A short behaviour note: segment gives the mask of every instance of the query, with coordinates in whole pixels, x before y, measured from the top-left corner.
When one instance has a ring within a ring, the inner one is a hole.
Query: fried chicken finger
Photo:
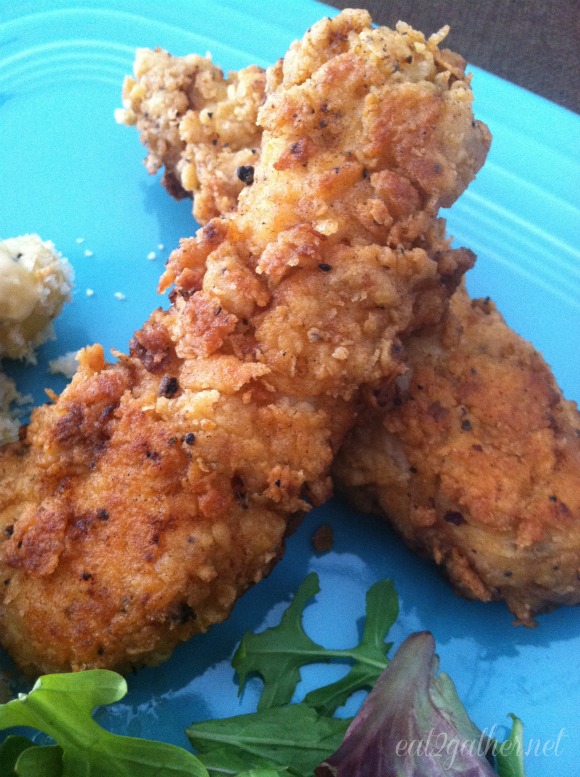
[[[463,287],[452,297],[449,318],[434,330],[418,333],[407,340],[408,373],[376,394],[345,443],[333,466],[335,484],[359,510],[384,515],[411,548],[436,562],[460,594],[483,601],[504,600],[519,623],[534,625],[534,616],[564,604],[580,604],[580,416],[575,403],[565,400],[550,370],[538,352],[507,326],[490,300],[471,300]]]
[[[126,667],[163,660],[178,642],[226,618],[239,594],[265,574],[282,552],[284,534],[300,514],[329,497],[331,459],[352,423],[359,386],[400,373],[400,336],[440,319],[449,296],[474,258],[468,251],[450,249],[435,214],[461,191],[469,148],[478,143],[482,131],[471,123],[469,90],[439,64],[435,42],[422,46],[424,66],[407,79],[393,66],[406,51],[405,35],[372,27],[366,12],[346,12],[314,26],[268,74],[267,99],[257,118],[263,129],[261,160],[234,213],[212,221],[172,253],[160,288],[172,287],[169,310],[157,310],[134,337],[129,354],[108,365],[99,346],[85,350],[78,373],[59,398],[34,412],[26,439],[0,453],[0,570],[3,582],[0,605],[0,633],[3,644],[22,668],[32,673],[99,667]]]

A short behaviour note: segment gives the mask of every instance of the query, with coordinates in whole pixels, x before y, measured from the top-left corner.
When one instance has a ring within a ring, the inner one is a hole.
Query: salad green
[[[265,682],[258,706],[259,711],[290,702],[300,679],[300,668],[306,664],[334,661],[354,663],[349,673],[339,681],[316,690],[306,696],[305,701],[320,712],[330,715],[359,689],[370,689],[388,663],[386,654],[393,645],[384,639],[398,616],[398,599],[392,580],[379,581],[367,592],[365,626],[360,644],[348,650],[330,650],[318,645],[306,634],[302,625],[302,616],[305,605],[319,592],[318,577],[312,572],[304,581],[283,616],[279,625],[260,634],[246,633],[232,660],[240,682],[240,693],[251,674],[259,674]]]
[[[27,736],[13,732],[0,745],[0,777],[218,777],[225,774],[240,777],[307,777],[333,775],[353,777],[381,777],[389,775],[422,777],[467,774],[471,777],[524,777],[521,721],[513,717],[513,728],[505,748],[484,737],[469,719],[450,679],[444,674],[437,675],[433,636],[426,632],[412,635],[390,661],[387,655],[393,644],[385,640],[398,612],[398,597],[391,581],[382,581],[372,586],[367,595],[365,624],[359,644],[347,650],[328,650],[308,637],[303,625],[303,610],[319,589],[317,576],[311,573],[301,585],[278,626],[257,634],[246,633],[232,660],[242,690],[251,676],[259,676],[264,684],[256,713],[192,724],[185,732],[197,754],[173,745],[114,734],[102,728],[92,716],[96,707],[117,703],[128,692],[124,678],[106,669],[41,677],[30,692],[0,706],[0,730],[27,727],[50,737],[52,743],[40,745]],[[402,742],[428,738],[430,733],[444,734],[447,742],[485,742],[484,752],[453,755],[457,766],[465,770],[448,771],[449,760],[417,758],[416,748],[400,752]],[[330,661],[344,663],[350,668],[343,679],[312,691],[293,704],[303,665]],[[354,720],[332,716],[355,691],[372,689]],[[490,764],[492,751],[497,759],[495,768]]]

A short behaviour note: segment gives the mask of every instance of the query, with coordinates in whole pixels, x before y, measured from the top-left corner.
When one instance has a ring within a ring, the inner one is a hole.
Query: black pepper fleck
[[[331,265],[330,265],[326,263],[320,263],[318,266],[320,270],[325,271],[323,272],[328,272],[332,269]]]
[[[177,622],[182,625],[196,618],[196,615],[192,607],[185,602],[183,602],[178,605],[174,618]]]
[[[184,440],[187,445],[192,445],[196,442],[195,441],[196,438],[194,433],[190,432],[185,435]]]
[[[472,429],[472,425],[469,419],[465,419],[461,422],[461,426],[462,430],[467,431],[471,431]]]
[[[167,398],[173,398],[179,390],[179,383],[177,378],[171,376],[166,375],[162,379],[160,383],[158,391],[158,395]]]
[[[254,180],[254,167],[250,165],[243,165],[238,167],[236,172],[238,177],[242,182],[248,186],[253,184]]]
[[[458,526],[464,523],[465,519],[461,513],[457,511],[448,511],[444,514],[443,518],[445,521],[454,525]]]

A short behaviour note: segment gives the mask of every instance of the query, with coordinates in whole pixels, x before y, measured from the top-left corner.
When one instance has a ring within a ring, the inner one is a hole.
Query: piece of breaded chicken
[[[210,59],[194,55],[176,57],[161,49],[139,49],[135,58],[133,75],[125,78],[122,93],[124,107],[116,112],[117,122],[138,128],[141,141],[148,151],[144,164],[151,174],[164,167],[162,183],[174,198],[193,196],[193,215],[201,225],[236,208],[239,192],[253,180],[253,170],[259,159],[262,128],[256,124],[257,113],[265,98],[267,74],[255,64],[226,76]],[[384,52],[375,45],[372,56],[384,59],[383,66],[392,68],[391,80],[393,85],[425,81],[430,82],[434,93],[443,88],[450,109],[444,129],[448,134],[445,160],[425,157],[423,144],[418,141],[414,165],[424,165],[423,176],[432,175],[435,189],[448,190],[446,205],[450,204],[474,177],[483,163],[489,147],[490,137],[487,127],[472,116],[470,78],[465,73],[466,62],[460,55],[437,46],[447,35],[447,27],[426,41],[422,34],[400,22],[396,32],[389,30]],[[323,110],[310,125],[310,130],[320,135],[329,122]],[[405,155],[411,156],[410,145],[414,142],[417,129],[408,121]],[[456,177],[456,185],[443,184],[437,177],[450,174]],[[381,107],[384,132],[388,132],[388,105]],[[320,40],[310,46],[308,57],[316,56],[314,48],[320,46]],[[396,194],[400,199],[409,193],[402,189]],[[348,120],[348,106],[344,106],[344,119]],[[454,160],[453,171],[445,161]],[[409,103],[406,107],[410,114],[414,107]],[[418,128],[426,117],[418,117]],[[300,63],[292,65],[299,71]],[[436,165],[443,162],[441,170]]]
[[[361,422],[342,452],[336,471],[340,473],[343,488],[352,482],[352,499],[359,508],[392,513],[395,525],[400,525],[413,510],[407,503],[400,504],[407,477],[412,483],[412,493],[424,494],[416,509],[422,510],[431,497],[445,506],[437,509],[439,526],[420,540],[420,527],[413,517],[403,536],[418,534],[410,543],[445,566],[456,587],[471,597],[487,600],[504,598],[522,623],[533,624],[533,615],[562,603],[576,603],[580,597],[574,570],[580,565],[578,543],[571,545],[567,570],[562,570],[559,557],[564,535],[558,535],[556,541],[524,548],[511,563],[515,569],[506,569],[497,547],[511,538],[501,534],[495,540],[482,536],[477,548],[477,564],[469,548],[468,563],[458,541],[469,534],[441,521],[448,500],[436,474],[461,469],[463,460],[445,449],[446,465],[441,465],[439,447],[447,437],[436,424],[433,437],[428,436],[432,422],[419,433],[415,424],[398,445],[393,427],[383,428],[383,415],[394,412],[398,424],[403,416],[389,401],[384,408],[363,409]],[[436,360],[437,380],[424,396],[436,407],[438,391],[444,399],[452,393],[458,406],[466,406],[472,398],[462,393],[473,390],[470,383],[457,380],[455,362],[463,358],[463,375],[482,368],[487,357],[474,346],[479,339],[498,337],[501,348],[500,363],[493,368],[500,371],[502,390],[511,382],[512,390],[503,392],[501,405],[495,406],[498,388],[491,379],[479,383],[477,402],[490,413],[485,421],[485,432],[493,433],[494,443],[487,450],[485,480],[475,477],[468,465],[461,478],[462,504],[480,503],[482,488],[494,502],[490,530],[512,523],[515,505],[527,503],[524,494],[549,457],[544,446],[522,445],[516,469],[506,465],[506,452],[514,447],[514,429],[499,419],[510,415],[524,422],[517,387],[528,378],[540,376],[542,390],[534,394],[536,416],[549,418],[552,413],[552,401],[558,396],[557,407],[567,407],[558,417],[563,419],[548,447],[564,437],[569,447],[578,447],[574,429],[580,425],[572,403],[566,403],[542,359],[502,322],[497,311],[484,316],[477,303],[469,304],[463,290],[452,304],[453,314],[444,332],[420,333],[414,338],[411,353],[414,369],[418,369],[418,357],[437,343],[431,360]],[[157,102],[156,91],[168,81],[187,92],[187,60],[149,51],[147,60],[156,64],[154,79],[136,62],[137,83],[127,80],[124,92],[125,102],[142,121],[143,92],[149,102]],[[174,149],[175,167],[183,167],[183,158],[212,156],[212,148],[197,134],[188,133],[188,127],[196,127],[199,121],[193,106],[176,118],[181,139],[188,151]],[[576,453],[545,471],[541,481],[543,490],[553,491],[561,478],[573,494],[580,490]],[[526,519],[525,511],[519,513],[519,534],[550,533],[549,525],[555,510],[553,503],[540,500],[541,506]],[[416,471],[402,478],[398,456],[391,460],[389,451],[405,449],[411,459],[428,456],[431,448],[438,452]],[[245,97],[249,109],[263,100],[264,84],[256,79]],[[195,176],[190,191],[203,202],[208,198],[207,181]],[[232,167],[216,179],[220,187],[230,177],[229,192],[241,187]],[[454,53],[446,52],[442,55],[454,73],[465,66]],[[164,121],[158,123],[155,142],[172,143]],[[534,564],[527,568],[531,556],[541,548],[541,574]],[[411,50],[399,63],[402,68],[415,65]],[[228,111],[227,131],[231,133],[236,111]],[[459,341],[451,335],[464,325],[466,334]],[[151,149],[152,140],[142,135],[143,142]],[[219,136],[220,122],[212,130]],[[447,342],[453,352],[444,353]]]
[[[472,122],[470,89],[440,61],[435,42],[425,42],[418,33],[373,29],[367,13],[349,11],[315,25],[268,75],[268,97],[257,118],[263,129],[261,161],[234,214],[211,221],[171,255],[160,288],[173,287],[168,311],[157,310],[133,338],[130,354],[108,366],[98,345],[86,350],[70,386],[53,403],[35,411],[25,440],[3,449],[0,458],[0,638],[20,666],[30,672],[135,665],[162,660],[178,642],[226,617],[239,594],[265,574],[282,551],[284,536],[298,515],[329,496],[331,459],[352,422],[358,386],[400,373],[400,337],[439,319],[464,270],[474,261],[470,251],[449,249],[436,209],[461,193],[474,154],[484,159],[488,137]],[[399,64],[410,57],[410,46],[417,67],[406,72]]]
[[[207,58],[195,54],[177,58],[160,49],[138,49],[134,63],[134,77],[126,77],[123,87],[123,108],[115,112],[116,121],[129,125],[135,125],[148,152],[145,162],[146,169],[152,174],[164,167],[162,182],[170,194],[178,199],[196,194],[193,206],[194,216],[200,224],[234,209],[244,184],[237,174],[238,168],[253,167],[257,162],[262,129],[257,125],[257,114],[265,96],[265,71],[257,66],[251,66],[227,76]]]
[[[377,394],[340,451],[334,466],[335,484],[359,510],[385,515],[409,546],[425,556],[435,560],[461,594],[484,601],[504,600],[519,622],[533,626],[533,616],[560,605],[580,603],[580,417],[576,404],[564,399],[546,363],[535,349],[509,328],[490,300],[471,300],[463,288],[453,296],[447,321],[435,330],[414,335],[407,342],[409,372]]]

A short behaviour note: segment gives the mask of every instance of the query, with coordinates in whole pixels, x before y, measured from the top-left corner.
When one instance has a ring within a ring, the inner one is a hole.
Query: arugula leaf
[[[300,678],[300,667],[305,663],[318,660],[324,650],[305,634],[302,623],[302,614],[306,603],[320,591],[317,574],[311,572],[297,590],[293,600],[282,616],[280,624],[259,634],[247,632],[241,641],[232,660],[232,665],[238,674],[239,682],[239,690],[241,694],[250,675],[259,673],[265,684],[258,705],[258,711],[289,703]]]
[[[249,768],[270,768],[276,772],[291,775],[312,774],[316,765],[340,745],[350,721],[320,715],[311,707],[303,703],[278,707],[251,714],[194,724],[185,731],[210,775],[231,774]]]
[[[120,700],[126,694],[127,688],[124,678],[109,670],[90,670],[79,673],[41,676],[31,692],[0,706],[0,730],[21,725],[38,729],[53,738],[62,749],[62,777],[155,777],[208,777],[208,773],[198,759],[184,749],[167,744],[112,734],[99,726],[91,715],[95,707]],[[35,776],[42,774],[40,764],[51,759],[54,765],[58,748],[26,748],[16,761],[16,774]]]
[[[266,767],[267,768],[262,768],[246,770],[237,774],[237,777],[288,777],[289,773],[285,770],[281,771],[274,769]]]
[[[246,633],[231,662],[238,675],[241,693],[250,675],[257,674],[263,678],[264,686],[258,705],[260,711],[289,703],[300,680],[300,668],[307,663],[327,662],[335,659],[355,663],[346,677],[308,696],[305,700],[320,711],[329,714],[346,701],[351,694],[360,689],[370,688],[388,663],[386,655],[392,644],[383,641],[398,612],[397,596],[392,581],[380,581],[368,591],[366,623],[361,642],[353,648],[340,650],[329,650],[314,642],[304,631],[302,616],[307,603],[320,590],[317,573],[311,573],[300,586],[293,600],[283,615],[279,625],[258,634]]]
[[[59,746],[34,746],[25,750],[17,760],[15,771],[14,773],[20,777],[60,777],[63,773],[62,750]]]
[[[398,598],[393,581],[383,580],[372,586],[366,594],[366,616],[363,634],[360,645],[350,651],[350,656],[356,662],[347,675],[339,681],[309,692],[303,700],[314,707],[319,713],[331,715],[348,700],[353,693],[360,689],[371,689],[389,662],[386,656],[394,643],[385,641],[386,636],[398,616]]]
[[[26,737],[18,735],[9,735],[0,745],[0,777],[12,777],[16,774],[15,767],[18,759],[23,752],[29,748],[35,747],[34,743]]]
[[[494,748],[494,753],[496,760],[498,773],[499,777],[525,777],[524,766],[524,756],[523,727],[522,721],[514,715],[510,714],[513,722],[509,738]]]

